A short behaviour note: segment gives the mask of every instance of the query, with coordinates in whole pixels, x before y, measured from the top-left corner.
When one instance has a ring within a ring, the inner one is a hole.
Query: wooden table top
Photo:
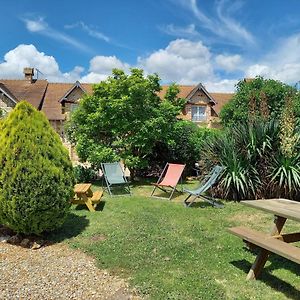
[[[268,199],[264,200],[253,200],[241,201],[241,204],[274,214],[275,215],[294,220],[300,222],[300,202],[284,199]]]
[[[83,194],[87,192],[90,188],[91,187],[91,183],[84,183],[80,184],[76,184],[74,189],[75,193],[79,194]]]

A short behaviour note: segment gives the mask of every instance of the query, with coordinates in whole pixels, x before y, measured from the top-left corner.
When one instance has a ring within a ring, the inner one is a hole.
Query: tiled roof
[[[47,80],[39,80],[32,82],[28,80],[0,80],[0,87],[13,99],[18,101],[25,100],[27,101],[37,108],[42,110],[46,115],[49,120],[64,120],[64,116],[62,113],[60,100],[64,97],[64,95],[74,87],[74,83],[48,83]],[[234,93],[208,93],[216,103],[213,108],[217,115],[219,115],[220,111],[224,104],[228,102],[233,97]],[[197,86],[195,85],[180,85],[178,97],[186,99]],[[93,90],[93,84],[84,83],[80,83],[80,86],[84,89],[87,94],[92,94]],[[166,93],[168,86],[163,84],[162,89],[158,94],[159,98],[163,99]]]
[[[6,88],[10,91],[11,95],[12,93],[18,101],[25,100],[32,104],[35,108],[40,108],[42,104],[42,100],[48,84],[49,83],[45,80],[38,80],[32,83],[28,80],[4,80],[0,79],[0,82],[4,84]]]
[[[45,114],[49,120],[64,120],[64,115],[62,114],[61,103],[59,102],[62,97],[74,86],[74,83],[49,83],[48,86],[45,96],[44,103],[42,109],[42,110]],[[92,84],[81,84],[81,85],[88,95],[92,93]]]
[[[178,96],[180,98],[186,98],[195,87],[194,85],[180,85],[179,88],[180,90]],[[161,85],[162,89],[158,94],[158,96],[162,99],[163,99],[169,86],[167,85]]]
[[[18,100],[7,88],[4,84],[5,83],[0,82],[0,89],[10,98],[15,102],[16,102],[17,104]]]
[[[218,116],[221,110],[221,109],[224,105],[225,104],[231,100],[234,95],[234,93],[210,93],[210,94],[212,97],[216,102],[216,103],[213,107],[214,110]]]

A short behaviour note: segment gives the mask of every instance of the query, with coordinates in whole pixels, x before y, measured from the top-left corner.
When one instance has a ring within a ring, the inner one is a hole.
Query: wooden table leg
[[[94,212],[95,212],[95,208],[93,207],[92,202],[90,199],[90,198],[87,197],[87,195],[83,195],[83,197],[82,197],[84,201],[86,206],[88,207],[89,211]]]
[[[255,279],[258,277],[262,270],[269,256],[270,252],[264,249],[261,249],[246,278],[248,280]],[[270,236],[274,236],[280,234],[285,223],[287,219],[279,216],[275,216],[274,220],[274,224],[270,232]]]

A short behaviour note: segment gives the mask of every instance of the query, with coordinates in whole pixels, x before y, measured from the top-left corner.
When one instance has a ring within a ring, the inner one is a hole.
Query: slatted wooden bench
[[[90,199],[94,207],[95,209],[97,205],[101,200],[101,198],[103,194],[103,191],[98,190],[98,191],[93,192],[93,196]]]
[[[251,229],[243,227],[236,227],[228,229],[230,230],[228,231],[248,242],[268,251],[276,254],[286,258],[299,264],[300,264],[300,248],[287,243],[293,241],[293,237],[299,236],[299,233],[295,234],[280,235],[276,236],[271,236]],[[290,240],[288,242],[284,240],[285,238]]]
[[[296,263],[300,264],[300,248],[297,247],[290,244],[288,244],[295,241],[299,241],[300,233],[284,234],[283,235],[271,236],[248,228],[242,227],[235,227],[227,230],[231,233],[241,238],[246,242],[250,243],[251,248],[254,246],[259,247],[263,256],[268,257],[270,253],[274,253],[290,260]],[[252,279],[258,275],[263,267],[265,262],[265,258],[263,260],[257,259],[250,271],[246,279]]]

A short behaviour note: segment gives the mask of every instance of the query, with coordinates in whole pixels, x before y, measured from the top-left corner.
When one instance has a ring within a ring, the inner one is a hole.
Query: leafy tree
[[[248,121],[251,117],[263,117],[266,115],[270,118],[279,118],[285,103],[285,100],[288,95],[292,98],[293,104],[295,107],[296,116],[300,117],[300,96],[295,88],[275,80],[268,79],[264,79],[261,77],[256,77],[255,79],[248,81],[241,80],[237,85],[237,91],[232,100],[225,104],[220,114],[223,126],[230,126],[238,122]]]
[[[4,120],[1,124],[0,137],[0,223],[4,224],[19,233],[32,234],[40,234],[45,231],[50,231],[55,229],[62,225],[67,215],[70,205],[70,199],[73,195],[74,176],[71,162],[67,151],[61,142],[59,137],[49,123],[44,114],[38,111],[27,102],[21,101],[15,108]]]
[[[166,94],[164,101],[159,98],[158,93],[161,89],[159,82],[159,78],[156,74],[145,77],[142,70],[132,68],[130,76],[126,74],[121,70],[114,69],[112,75],[107,80],[95,85],[93,96],[87,96],[81,100],[78,107],[71,116],[70,122],[68,125],[68,134],[71,140],[76,143],[76,149],[79,156],[82,160],[90,162],[94,167],[99,168],[101,162],[108,162],[123,159],[131,171],[132,176],[134,176],[134,171],[147,166],[149,157],[157,143],[162,142],[172,129],[177,121],[176,117],[181,111],[185,103],[185,100],[177,98],[178,88],[175,84],[171,85]]]

